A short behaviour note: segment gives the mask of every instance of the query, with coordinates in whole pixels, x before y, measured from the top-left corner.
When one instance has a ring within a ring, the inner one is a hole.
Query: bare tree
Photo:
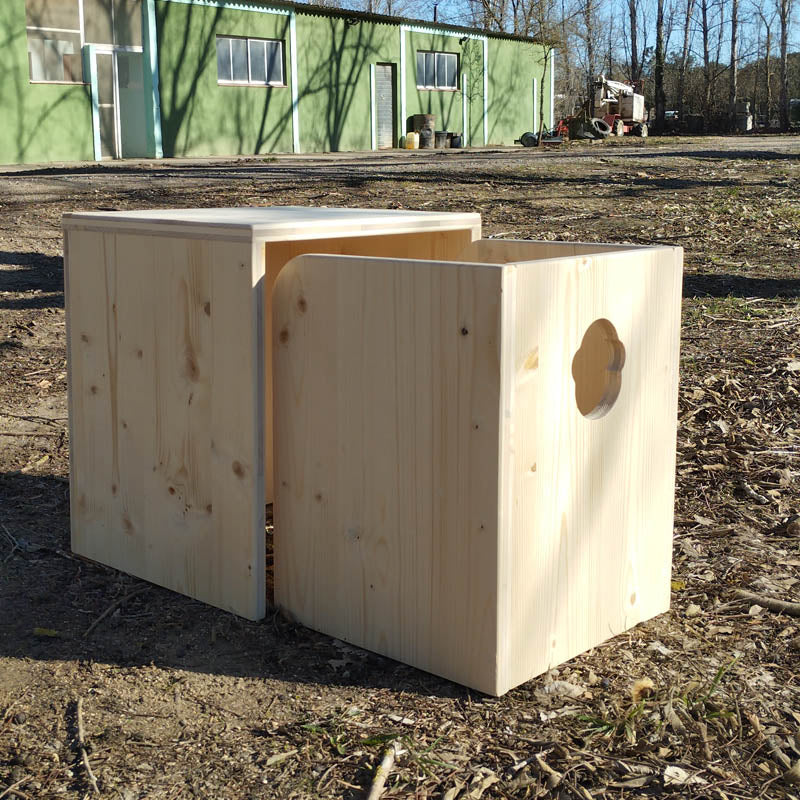
[[[712,86],[710,48],[710,37],[709,0],[700,0],[701,12],[701,26],[703,50],[703,69],[704,85],[702,109],[704,119],[708,122],[710,117],[711,98]]]
[[[781,130],[785,132],[789,130],[788,63],[787,56],[788,35],[793,4],[793,0],[777,0],[777,8],[780,26],[780,99],[779,116]]]
[[[507,7],[506,0],[470,0],[470,16],[472,25],[487,30],[504,31],[508,30],[507,23]]]
[[[612,77],[614,73],[615,58],[614,55],[616,51],[617,39],[617,17],[613,12],[607,20],[606,25],[607,34],[606,49],[603,61],[605,74]]]
[[[595,41],[596,33],[595,18],[596,14],[595,9],[595,0],[584,0],[581,8],[584,25],[584,29],[586,46],[586,95],[591,106],[589,111],[594,115],[593,100],[594,95],[592,86],[596,75]]]
[[[572,87],[572,67],[573,61],[572,54],[567,44],[571,38],[568,31],[567,14],[565,4],[565,0],[561,0],[561,39],[564,50],[564,75],[565,93],[571,93]]]
[[[556,72],[557,92],[561,96],[562,116],[572,114],[577,106],[582,105],[586,97],[587,83],[587,74],[597,67],[587,65],[587,40],[596,53],[595,31],[586,32],[584,25],[585,17],[583,4],[588,0],[560,0],[559,16],[560,14],[559,30],[560,42],[558,46],[560,68]],[[592,7],[591,24],[594,24],[597,6],[600,0],[590,0]]]
[[[764,27],[765,31],[764,62],[764,74],[765,96],[766,107],[765,112],[767,125],[770,124],[772,105],[771,76],[772,27],[776,16],[773,12],[767,19],[761,7],[758,7],[758,14]]]
[[[723,26],[721,22],[721,11],[719,7],[712,4],[714,0],[700,0],[702,46],[703,48],[703,85],[702,112],[707,125],[711,120],[713,102],[716,97],[715,90],[718,77],[724,69],[720,71],[720,62],[723,39]]]
[[[664,131],[665,110],[664,71],[664,0],[657,0],[656,42],[654,76],[655,90],[656,130],[660,133]]]
[[[637,31],[638,25],[637,0],[628,0],[628,6],[630,29],[630,80],[635,82],[639,80],[641,75],[641,67],[638,54],[637,45]]]
[[[695,0],[686,0],[686,5],[683,34],[683,44],[679,66],[677,107],[679,120],[683,120],[685,107],[684,103],[686,83],[686,75],[690,50],[692,26],[692,21],[695,5]]]
[[[737,51],[738,35],[738,0],[731,0],[731,16],[730,61],[729,84],[729,100],[728,104],[729,122],[732,130],[735,128],[736,118],[736,110],[738,71],[738,55]]]
[[[664,30],[663,36],[665,55],[669,50],[669,44],[671,41],[677,12],[678,0],[673,0],[665,7]]]

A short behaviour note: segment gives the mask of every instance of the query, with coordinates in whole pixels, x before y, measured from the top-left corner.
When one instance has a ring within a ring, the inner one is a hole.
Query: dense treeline
[[[792,122],[800,125],[800,103],[791,103],[791,98],[800,98],[800,52],[791,52],[797,0],[699,0],[469,0],[470,23],[546,38],[553,43],[558,61],[556,89],[564,116],[583,109],[591,113],[592,81],[600,74],[617,81],[641,82],[651,116],[651,126],[657,129],[722,130],[737,128],[748,103],[754,126],[787,130]]]
[[[740,101],[749,101],[755,127],[780,128],[780,79],[778,59],[762,57],[751,61],[740,69],[737,82],[737,96]],[[729,64],[711,63],[712,81],[709,106],[707,110],[708,123],[716,128],[725,129],[729,113]],[[693,113],[703,118],[705,94],[705,74],[702,64],[690,63],[687,72],[682,95],[685,119],[689,120]],[[665,64],[664,81],[668,110],[676,110],[679,104],[680,66],[678,59],[669,58]],[[790,53],[787,60],[789,98],[800,98],[800,53]],[[654,104],[649,81],[645,86],[648,103]],[[794,125],[799,124],[800,120],[794,119]]]

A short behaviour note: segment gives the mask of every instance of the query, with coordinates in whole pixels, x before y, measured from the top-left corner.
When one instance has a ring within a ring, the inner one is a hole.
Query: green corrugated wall
[[[299,143],[301,152],[370,150],[370,65],[380,63],[395,63],[397,84],[396,129],[399,137],[405,132],[408,118],[420,112],[436,115],[436,129],[464,132],[461,81],[457,91],[417,89],[416,50],[432,50],[458,53],[460,74],[467,75],[468,141],[475,146],[484,144],[484,44],[477,38],[461,42],[461,35],[405,31],[406,120],[401,119],[400,84],[400,26],[334,16],[309,13],[296,15]],[[289,22],[287,16],[157,0],[162,127],[165,156],[243,154],[292,151],[291,88],[218,86],[216,78],[215,35],[225,35],[283,39],[287,85],[291,80]],[[512,144],[524,131],[537,129],[533,117],[533,78],[543,75],[543,48],[526,42],[488,38],[489,67],[488,144]],[[545,123],[549,122],[549,77],[545,81]]]
[[[78,84],[31,84],[29,78],[26,31],[25,0],[0,0],[0,109],[3,113],[0,128],[0,163],[6,164],[93,159],[93,142],[91,128],[91,108],[88,87]]]
[[[297,16],[300,149],[305,152],[347,150],[369,150],[371,146],[370,123],[370,65],[377,63],[399,63],[399,37],[397,26],[361,22],[349,25],[343,18],[302,14]]]
[[[538,132],[540,125],[540,109],[544,98],[544,125],[550,127],[550,72],[552,57],[547,57],[545,62],[545,51],[543,47],[525,42],[490,38],[488,42],[489,60],[489,100],[488,109],[489,129],[488,140],[490,144],[512,144],[524,131]],[[536,81],[536,118],[534,121],[534,77]],[[540,93],[544,83],[544,96]]]
[[[155,0],[163,156],[203,156],[292,152],[293,136],[289,9],[281,14],[238,8]],[[436,129],[463,132],[462,81],[456,91],[417,89],[416,50],[455,52],[459,57],[459,77],[467,76],[467,143],[484,144],[484,41],[431,31],[404,31],[398,25],[309,12],[296,14],[299,143],[301,152],[371,149],[370,66],[379,63],[395,64],[396,89],[396,131],[399,138],[405,132],[408,118],[420,112],[436,115]],[[94,157],[91,124],[91,103],[87,86],[29,83],[25,26],[25,0],[1,0],[0,29],[6,46],[0,50],[0,106],[6,114],[0,133],[0,163],[90,159]],[[523,132],[539,128],[534,116],[533,79],[542,87],[544,48],[530,43],[488,37],[488,144],[511,144]],[[217,83],[216,35],[279,39],[284,42],[286,87],[222,86]],[[406,119],[401,119],[401,34],[405,44]],[[550,80],[544,75],[545,125],[549,122]]]
[[[462,133],[462,92],[450,90],[433,90],[417,88],[416,54],[418,50],[454,53],[459,56],[459,88],[461,84],[460,77],[463,70],[467,70],[468,79],[477,75],[482,98],[481,82],[482,78],[482,56],[473,62],[462,57],[458,36],[410,32],[406,36],[406,83],[407,115],[422,114],[434,114],[436,130],[445,130]],[[481,42],[476,42],[474,49],[479,50]],[[482,100],[476,106],[475,112],[481,107]],[[470,46],[474,43],[470,40],[465,45]]]
[[[199,156],[266,153],[292,150],[292,105],[290,87],[222,86],[217,84],[216,35],[243,36],[289,40],[289,17],[285,15],[158,1],[156,7],[163,156]],[[288,46],[284,73],[289,79]]]

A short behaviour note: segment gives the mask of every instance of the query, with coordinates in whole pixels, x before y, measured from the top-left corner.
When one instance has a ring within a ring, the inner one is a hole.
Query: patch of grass
[[[580,721],[587,723],[587,728],[582,732],[590,738],[598,735],[607,738],[624,738],[633,746],[637,740],[637,725],[646,709],[647,701],[643,700],[633,704],[625,713],[615,714],[606,714],[602,716],[580,715],[576,718]]]
[[[662,690],[638,701],[633,701],[626,708],[604,709],[602,714],[576,716],[578,720],[586,724],[581,733],[589,739],[599,736],[611,740],[624,740],[634,746],[639,738],[659,731],[667,724],[680,725],[682,716],[684,723],[690,718],[696,721],[708,723],[724,731],[735,726],[738,717],[728,702],[720,698],[720,690],[724,680],[738,661],[738,657],[719,667],[712,679],[705,683],[697,682],[691,683],[680,693]],[[681,712],[674,723],[675,709]]]
[[[734,667],[740,658],[736,656],[726,664],[720,666],[711,681],[704,685],[690,687],[676,700],[681,703],[689,715],[698,720],[712,722],[716,721],[726,723],[736,718],[735,712],[729,708],[719,698],[711,699],[718,693],[724,679]]]

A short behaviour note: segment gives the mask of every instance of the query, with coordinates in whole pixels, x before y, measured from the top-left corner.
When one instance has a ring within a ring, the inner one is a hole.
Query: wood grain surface
[[[276,601],[311,627],[489,693],[497,695],[668,608],[674,486],[681,250],[597,247],[597,254],[575,254],[575,245],[491,241],[474,243],[464,254],[472,264],[306,255],[289,262],[278,278],[273,297],[276,472],[275,543]],[[577,405],[582,388],[586,397],[606,398],[598,413],[585,415]],[[608,394],[607,381],[620,383]]]
[[[72,213],[64,216],[71,442],[72,537],[74,551],[188,595],[256,620],[265,612],[265,501],[272,502],[272,397],[270,308],[272,283],[286,261],[308,250],[452,259],[480,234],[480,216],[467,213],[265,207],[237,209],[182,209]]]
[[[265,605],[264,549],[263,358],[261,293],[254,291],[253,245],[70,230],[67,234],[67,303],[71,445],[72,546],[75,552],[254,620],[263,616]]]

